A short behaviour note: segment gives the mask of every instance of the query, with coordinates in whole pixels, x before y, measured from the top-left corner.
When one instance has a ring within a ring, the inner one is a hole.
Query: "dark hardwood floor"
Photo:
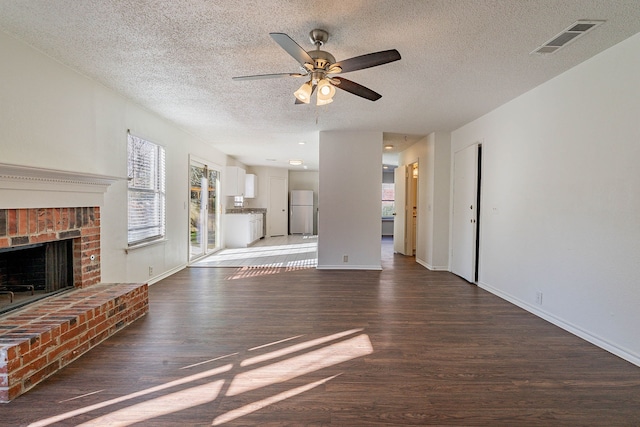
[[[304,426],[435,425],[495,426],[640,426],[640,369],[448,273],[427,271],[411,258],[394,255],[388,241],[383,242],[383,271],[330,271],[311,269],[188,268],[150,287],[150,313],[28,393],[0,407],[0,425],[193,426],[218,425]]]

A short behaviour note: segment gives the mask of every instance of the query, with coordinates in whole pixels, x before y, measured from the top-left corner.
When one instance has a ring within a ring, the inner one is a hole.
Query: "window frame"
[[[395,193],[393,195],[393,199],[386,199],[384,198],[385,190],[385,184],[390,185],[393,191],[395,192],[395,185],[394,183],[387,183],[383,182],[381,188],[382,192],[381,199],[382,205],[385,202],[392,202],[393,204],[393,209],[391,210],[395,211]],[[383,220],[385,220],[394,219],[393,214],[384,216],[381,211],[381,216]],[[383,206],[382,208],[384,208],[384,204]]]
[[[127,248],[133,248],[164,240],[166,236],[166,153],[165,147],[145,139],[128,133],[127,146],[128,159],[127,164],[128,181],[127,188]],[[144,214],[143,221],[133,219],[133,214]],[[151,232],[140,231],[145,229]]]

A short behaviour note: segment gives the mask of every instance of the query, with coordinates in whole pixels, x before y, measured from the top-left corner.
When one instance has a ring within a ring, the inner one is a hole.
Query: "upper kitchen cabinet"
[[[244,169],[236,166],[227,166],[226,171],[225,184],[226,196],[245,196],[246,173]]]
[[[245,187],[245,195],[244,193],[245,198],[254,198],[258,196],[258,187],[257,176],[254,174],[246,174]]]

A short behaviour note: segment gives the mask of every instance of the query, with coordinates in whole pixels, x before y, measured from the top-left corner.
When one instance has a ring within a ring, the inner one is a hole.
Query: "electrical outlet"
[[[152,276],[153,274],[153,267],[151,266],[148,267],[148,272],[149,276]]]
[[[343,255],[343,262],[346,263],[348,262],[348,255]]]
[[[537,291],[536,294],[536,302],[538,305],[542,305],[543,293],[541,291]]]

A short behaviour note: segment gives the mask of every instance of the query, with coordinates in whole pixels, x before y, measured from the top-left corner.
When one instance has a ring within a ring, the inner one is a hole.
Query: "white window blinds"
[[[163,147],[135,136],[128,134],[128,245],[132,246],[154,240],[164,238],[165,232],[165,151]]]

